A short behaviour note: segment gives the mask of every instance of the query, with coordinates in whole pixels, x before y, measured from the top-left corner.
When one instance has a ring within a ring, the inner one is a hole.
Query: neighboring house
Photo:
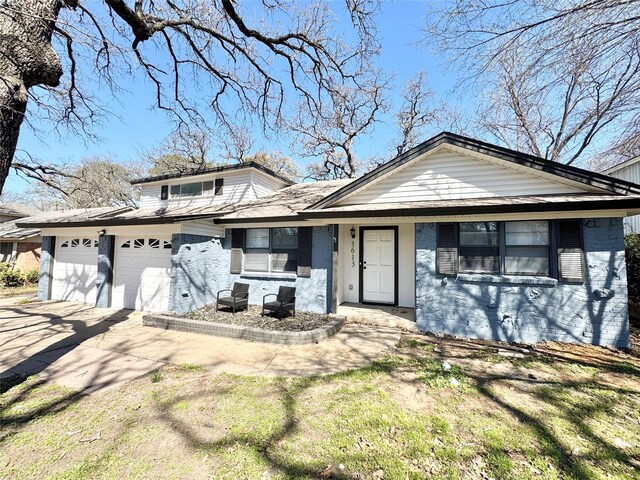
[[[0,262],[8,263],[13,267],[26,272],[27,271],[39,268],[40,254],[40,229],[36,228],[21,228],[16,226],[16,222],[32,215],[40,213],[40,211],[36,209],[13,203],[0,204]]]
[[[601,173],[620,179],[635,183],[640,185],[640,156],[636,157],[609,168]],[[640,215],[636,215],[624,218],[624,223],[625,233],[640,233]]]
[[[297,286],[297,309],[333,313],[342,302],[392,305],[414,308],[419,329],[462,336],[526,342],[553,340],[628,347],[627,291],[622,218],[640,212],[640,185],[534,157],[457,135],[442,133],[357,179],[291,185],[263,167],[253,164],[220,168],[195,175],[175,175],[137,180],[143,193],[139,210],[92,210],[43,215],[23,224],[44,229],[39,298],[77,300],[105,307],[185,312],[214,301],[216,292],[239,280],[250,284],[250,303],[259,304],[264,294],[276,292],[279,285]]]

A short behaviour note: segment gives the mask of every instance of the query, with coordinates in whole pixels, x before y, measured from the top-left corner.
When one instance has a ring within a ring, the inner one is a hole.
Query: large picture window
[[[282,228],[270,228],[246,229],[244,270],[250,272],[297,272],[298,248],[298,229],[293,227],[284,227]]]
[[[551,223],[547,221],[533,220],[535,221],[481,222],[445,223],[438,226],[437,265],[438,273],[448,275],[459,273],[472,273],[518,275],[540,275],[549,276],[554,275],[551,256],[552,246]],[[573,232],[579,232],[579,224],[575,221],[562,221],[558,225],[566,223],[571,226]],[[575,256],[581,255],[579,249]],[[571,278],[578,278],[577,273]],[[562,238],[567,236],[558,234]],[[580,243],[575,241],[571,245]]]

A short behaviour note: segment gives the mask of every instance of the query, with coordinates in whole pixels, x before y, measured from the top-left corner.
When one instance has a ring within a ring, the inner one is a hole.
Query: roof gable
[[[566,165],[554,162],[446,132],[438,135],[377,168],[311,206],[310,209],[326,208],[335,205],[345,205],[361,203],[386,203],[404,201],[475,198],[506,196],[572,193],[640,193],[640,187],[634,184]]]

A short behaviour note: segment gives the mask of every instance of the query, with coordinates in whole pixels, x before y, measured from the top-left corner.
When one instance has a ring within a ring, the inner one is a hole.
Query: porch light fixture
[[[350,232],[351,238],[354,239],[355,239],[356,233],[356,231],[354,227],[351,227]]]
[[[104,236],[106,234],[106,230],[102,229],[103,230],[100,230],[97,232],[99,236]]]

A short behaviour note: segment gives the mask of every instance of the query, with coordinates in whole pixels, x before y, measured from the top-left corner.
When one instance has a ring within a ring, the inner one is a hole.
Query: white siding
[[[185,222],[183,223],[182,232],[186,234],[190,234],[213,237],[225,237],[225,230],[223,226],[214,224],[212,219],[207,219],[205,220],[200,220]]]
[[[376,203],[389,203],[411,201],[420,201],[507,196],[573,193],[584,191],[574,187],[546,180],[527,173],[500,166],[451,151],[443,151],[426,157],[407,167],[399,170],[377,183],[371,185],[339,203],[342,205]]]
[[[638,184],[640,184],[640,162],[636,162],[609,174],[610,176]],[[633,216],[624,218],[625,233],[640,233],[640,215]]]
[[[257,198],[264,196],[268,194],[285,186],[282,182],[270,176],[264,174],[260,172],[254,172],[252,176],[254,191]]]
[[[147,185],[142,185],[140,209],[150,209],[167,207],[171,208],[184,207],[201,207],[214,204],[223,203],[233,203],[241,201],[255,199],[255,193],[251,183],[251,174],[248,170],[221,175],[207,174],[195,177],[187,178],[173,179],[162,183]],[[162,185],[173,185],[190,183],[204,181],[211,181],[217,178],[224,178],[223,195],[204,195],[193,197],[185,197],[170,199],[164,201],[160,200],[161,190]]]

